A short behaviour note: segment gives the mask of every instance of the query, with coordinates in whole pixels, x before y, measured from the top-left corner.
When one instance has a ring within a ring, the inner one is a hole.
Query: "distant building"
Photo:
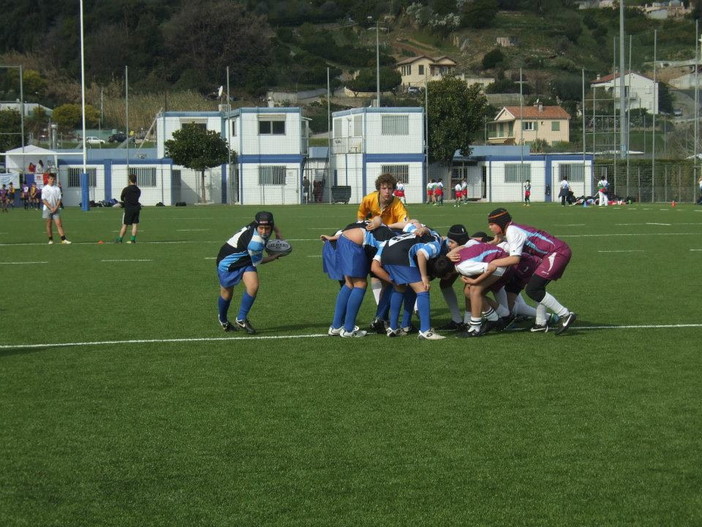
[[[37,103],[25,103],[23,104],[19,102],[0,102],[0,110],[14,110],[20,113],[23,107],[25,117],[29,117],[34,112],[38,109],[42,109],[47,116],[52,116],[53,110],[47,107]]]
[[[629,72],[624,75],[624,90],[621,89],[621,77],[619,73],[611,74],[603,77],[599,77],[590,83],[592,89],[602,89],[608,92],[610,96],[619,101],[622,91],[624,95],[626,110],[635,109],[645,109],[650,114],[658,114],[659,100],[659,96],[658,83],[643,75],[633,72]]]
[[[524,144],[529,144],[539,139],[546,141],[549,145],[558,142],[569,142],[569,123],[571,116],[562,108],[558,106],[548,106],[538,103],[533,106],[505,106],[498,113],[494,120],[488,123],[488,143],[509,145]]]
[[[427,82],[439,80],[448,75],[452,75],[455,71],[457,64],[454,60],[447,56],[443,56],[434,58],[424,55],[401,60],[397,63],[396,68],[400,73],[402,78],[401,85],[405,87],[418,87],[425,88]]]

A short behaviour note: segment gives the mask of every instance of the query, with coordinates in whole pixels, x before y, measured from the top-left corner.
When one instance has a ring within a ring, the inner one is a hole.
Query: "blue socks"
[[[390,300],[389,327],[394,330],[398,329],[398,320],[404,297],[404,293],[397,291],[393,288]]]
[[[223,322],[227,321],[227,314],[232,300],[225,300],[220,296],[218,298],[218,302],[219,322]]]
[[[334,314],[332,323],[332,327],[336,329],[340,328],[344,324],[349,296],[351,295],[352,289],[343,284],[338,293],[336,301]]]
[[[355,327],[356,318],[365,294],[366,288],[353,287],[348,299],[344,324],[344,329],[348,332],[352,332]]]
[[[237,319],[242,321],[246,319],[249,312],[256,298],[251,296],[245,291],[242,297],[240,308],[237,317]]]
[[[429,331],[431,328],[430,317],[430,299],[429,292],[425,291],[417,294],[417,302],[420,321],[420,330],[423,332]]]
[[[404,328],[411,326],[411,320],[414,310],[414,308],[417,297],[416,293],[412,289],[408,287],[404,295],[404,306],[402,323],[401,327]]]

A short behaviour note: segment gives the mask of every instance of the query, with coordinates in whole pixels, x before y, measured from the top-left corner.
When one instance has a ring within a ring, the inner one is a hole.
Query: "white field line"
[[[26,262],[0,262],[0,265],[21,265],[40,264],[48,264],[48,261],[28,261]]]
[[[151,259],[104,259],[100,261],[103,262],[152,262],[155,260]]]
[[[646,223],[646,225],[650,225],[665,226],[670,226],[673,224],[667,223],[661,223],[649,222],[651,223]]]
[[[702,249],[690,249],[691,252],[702,252]]]
[[[176,229],[176,232],[193,232],[208,231],[212,229],[204,228],[193,228],[189,229]]]
[[[618,237],[659,236],[699,236],[699,232],[667,232],[663,233],[619,233],[597,234],[554,234],[560,238],[582,238],[595,237],[599,238]],[[221,244],[222,240],[195,240],[189,241],[184,240],[180,241],[140,241],[138,245],[161,244],[213,244],[217,243]],[[44,242],[42,243],[0,243],[0,247],[40,246],[48,245]],[[319,238],[301,238],[297,239],[287,238],[285,239],[290,242],[320,242]],[[96,242],[73,242],[73,245],[94,245],[99,244]]]
[[[243,340],[270,340],[293,339],[322,338],[331,338],[325,333],[320,334],[286,335],[232,337],[175,338],[171,339],[139,339],[74,342],[56,343],[24,344],[8,344],[0,345],[0,350],[17,349],[27,349],[61,347],[83,347],[128,344],[146,344],[204,342],[210,342]],[[702,324],[662,324],[660,325],[630,325],[608,326],[573,326],[571,331],[592,330],[651,329],[702,328]],[[521,329],[516,331],[525,331]]]
[[[599,250],[596,252],[601,253],[624,253],[641,252],[645,252],[642,250]]]

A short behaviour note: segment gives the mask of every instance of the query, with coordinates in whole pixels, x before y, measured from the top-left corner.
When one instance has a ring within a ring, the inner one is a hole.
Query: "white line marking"
[[[599,253],[622,253],[641,252],[645,252],[642,250],[598,250]]]
[[[100,261],[103,262],[151,262],[154,260],[150,259],[104,259]]]
[[[645,223],[645,225],[651,225],[666,226],[670,226],[673,224],[667,223],[663,223],[647,222],[649,223]]]
[[[308,258],[320,258],[322,257],[321,253],[320,255],[307,255]]]
[[[195,228],[191,229],[176,229],[177,232],[188,232],[207,231],[211,229],[204,229]]]
[[[702,252],[702,249],[690,249],[690,251],[695,252]]]
[[[175,338],[171,339],[143,339],[100,341],[31,344],[0,345],[0,350],[7,349],[25,349],[55,347],[81,347],[126,344],[174,343],[231,341],[236,340],[269,340],[292,339],[321,338],[331,338],[325,333],[320,334],[286,335],[231,337]],[[666,329],[689,328],[702,328],[702,324],[677,324],[643,325],[597,326],[572,326],[571,331],[586,330],[636,329]]]
[[[26,262],[0,262],[0,265],[16,265],[35,264],[48,264],[48,261],[28,261]]]

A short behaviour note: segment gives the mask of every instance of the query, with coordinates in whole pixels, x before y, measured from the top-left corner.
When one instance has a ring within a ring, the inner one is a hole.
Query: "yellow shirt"
[[[408,213],[404,205],[399,198],[394,196],[391,202],[382,210],[380,204],[379,192],[375,191],[365,196],[359,206],[357,214],[357,219],[364,220],[377,216],[381,217],[383,224],[390,225],[399,222],[407,221],[409,218]]]

